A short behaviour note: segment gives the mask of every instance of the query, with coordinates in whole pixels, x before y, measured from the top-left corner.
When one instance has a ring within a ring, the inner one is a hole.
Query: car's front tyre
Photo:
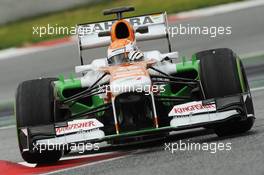
[[[246,102],[246,106],[247,110],[245,115],[251,114],[251,116],[246,118],[246,120],[234,120],[225,122],[214,127],[215,133],[219,136],[225,136],[229,135],[242,133],[246,132],[252,128],[255,119],[254,115],[254,111],[253,104],[247,79],[243,65],[241,61],[232,50],[224,48],[219,49],[214,49],[210,50],[202,51],[196,54],[196,56],[200,61],[200,77],[205,95],[207,99],[239,94],[247,91],[250,95]]]
[[[18,138],[18,142],[22,158],[29,163],[50,163],[58,161],[61,157],[63,153],[59,150],[46,151],[40,152],[32,152],[23,150],[24,145],[27,144],[27,138],[19,128],[24,127],[31,127],[50,124],[54,123],[53,110],[53,89],[51,83],[57,79],[51,78],[44,78],[40,79],[25,81],[19,84],[16,93],[15,111],[16,115],[17,130]]]

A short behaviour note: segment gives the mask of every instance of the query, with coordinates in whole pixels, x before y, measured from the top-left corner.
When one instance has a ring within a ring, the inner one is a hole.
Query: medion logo
[[[88,32],[92,32],[107,31],[111,29],[111,26],[117,21],[107,21],[105,22],[97,23],[93,24],[89,24],[82,26],[83,30],[87,31]],[[134,26],[145,25],[154,23],[153,18],[152,20],[151,16],[146,16],[144,17],[137,17],[126,19]]]

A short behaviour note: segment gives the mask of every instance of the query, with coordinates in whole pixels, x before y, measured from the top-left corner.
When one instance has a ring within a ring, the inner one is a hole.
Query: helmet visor
[[[128,53],[120,53],[122,54],[115,55],[109,58],[108,59],[108,64],[111,65],[116,65],[129,62]]]

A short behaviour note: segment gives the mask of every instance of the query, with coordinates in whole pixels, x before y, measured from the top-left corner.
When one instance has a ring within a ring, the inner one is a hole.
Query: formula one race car
[[[106,141],[110,144],[124,144],[138,140],[166,136],[169,132],[199,127],[212,128],[218,136],[242,133],[251,129],[255,120],[252,99],[246,75],[241,60],[232,50],[224,48],[201,51],[193,55],[189,62],[184,59],[178,61],[178,52],[171,52],[171,46],[166,13],[161,13],[125,18],[121,17],[123,12],[133,11],[134,7],[124,7],[104,11],[105,15],[117,14],[117,18],[109,21],[103,21],[91,24],[81,24],[77,26],[81,61],[82,65],[76,66],[75,71],[83,75],[77,78],[64,79],[63,75],[58,78],[42,78],[23,82],[18,86],[16,94],[16,115],[19,146],[23,159],[30,163],[43,163],[59,161],[64,152],[70,151],[64,147],[74,143],[98,143]],[[168,41],[169,52],[164,54],[157,50],[141,52],[135,42],[156,39],[164,39]],[[90,64],[84,64],[82,51],[93,48],[98,48],[108,46],[107,58],[93,60]],[[38,150],[44,147],[42,153]],[[51,145],[53,149],[49,149]]]

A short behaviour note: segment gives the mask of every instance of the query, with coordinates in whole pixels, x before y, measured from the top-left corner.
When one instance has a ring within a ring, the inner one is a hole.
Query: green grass
[[[42,37],[38,37],[37,35],[32,35],[33,30],[33,26],[47,26],[47,24],[54,25],[71,27],[79,23],[83,23],[88,22],[110,18],[102,15],[101,11],[104,9],[130,5],[136,7],[136,12],[132,14],[135,15],[149,13],[162,11],[166,11],[169,13],[174,13],[194,9],[226,3],[237,1],[242,1],[240,0],[165,0],[161,1],[153,0],[109,0],[65,11],[50,14],[33,18],[15,22],[0,26],[0,49],[6,48],[14,46],[21,46],[41,41],[46,40],[64,37],[64,35],[46,35]]]

